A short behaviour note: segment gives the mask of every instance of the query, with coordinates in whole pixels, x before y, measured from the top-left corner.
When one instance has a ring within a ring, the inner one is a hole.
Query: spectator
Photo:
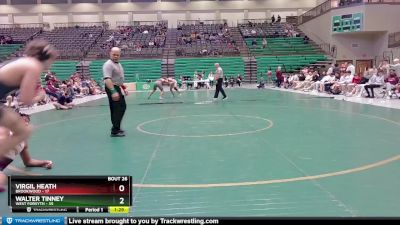
[[[383,71],[381,70],[380,69],[376,75],[374,74],[368,82],[364,87],[367,93],[367,98],[374,98],[374,88],[376,88],[382,86],[384,84]],[[370,95],[370,91],[369,93],[368,89],[372,89],[371,90],[372,95]]]
[[[343,94],[347,94],[348,88],[349,88],[348,85],[353,83],[353,79],[354,77],[355,76],[351,75],[351,71],[346,71],[345,75],[343,76],[342,77],[340,81],[338,82],[336,82],[340,85],[341,91],[342,89]],[[352,87],[352,85],[349,86]]]
[[[253,48],[256,48],[257,46],[257,42],[256,38],[253,38],[252,43]]]
[[[388,94],[387,98],[390,99],[393,93],[391,92],[394,91],[395,91],[396,86],[399,82],[399,78],[397,76],[395,72],[395,70],[391,69],[389,75],[385,80],[386,84],[386,90],[388,93]]]
[[[330,67],[328,69],[326,73],[327,75],[331,75],[334,71],[333,70],[335,66],[333,63],[332,63]]]
[[[214,76],[211,70],[208,76],[209,84],[212,88],[213,87],[214,81]]]
[[[318,91],[323,92],[325,91],[325,86],[326,88],[325,84],[332,83],[335,79],[335,75],[336,74],[332,73],[328,75],[323,77],[319,82],[316,82],[316,88],[318,88]]]
[[[381,69],[383,71],[385,79],[389,76],[390,71],[388,70],[390,70],[390,66],[387,60],[384,60],[379,64],[378,69]]]
[[[308,36],[306,34],[303,39],[303,43],[305,44],[309,44],[309,40],[310,40]]]
[[[61,93],[59,89],[55,85],[55,81],[56,80],[52,79],[48,81],[47,80],[47,84],[45,90],[46,94],[47,94],[57,99],[61,97]]]
[[[400,75],[400,60],[397,58],[396,58],[393,60],[394,64],[392,65],[390,65],[390,69],[394,69],[396,74],[399,75]]]
[[[267,39],[265,37],[262,39],[262,43],[263,49],[265,49],[267,45]]]
[[[349,71],[351,76],[354,76],[355,74],[355,66],[350,62],[349,62],[347,67],[346,70],[347,71]]]
[[[333,74],[336,74],[340,72],[340,69],[338,64],[336,63],[335,65],[334,63]]]
[[[267,73],[267,81],[268,85],[269,85],[273,83],[273,79],[272,76],[273,74],[271,70],[268,70]]]
[[[282,16],[278,15],[277,20],[276,22],[279,23],[281,22],[281,17]]]
[[[263,77],[261,77],[258,85],[257,86],[258,89],[265,88],[265,81]]]
[[[69,96],[68,96],[66,92],[65,93],[61,93],[63,94],[56,100],[58,101],[53,103],[53,104],[57,110],[66,110],[71,109],[75,106],[74,105],[72,102],[72,98]]]
[[[275,18],[274,14],[271,18],[271,22],[274,23],[275,23]]]
[[[224,75],[224,84],[226,89],[229,85],[229,82],[226,75],[225,77]]]
[[[232,75],[229,79],[229,84],[232,86],[230,87],[234,87],[235,81],[234,77]]]
[[[370,69],[365,70],[363,74],[363,76],[360,82],[360,84],[366,84],[370,78],[374,75],[374,71],[371,67]]]
[[[284,79],[281,69],[281,67],[279,66],[276,71],[276,86],[279,88],[284,81]]]
[[[236,84],[240,87],[242,82],[242,78],[240,74],[239,73],[236,79]]]

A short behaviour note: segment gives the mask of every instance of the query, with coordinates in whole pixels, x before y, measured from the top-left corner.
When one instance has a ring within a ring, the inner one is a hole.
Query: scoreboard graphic
[[[332,32],[335,33],[353,32],[358,31],[362,31],[363,29],[363,13],[355,13],[351,14],[347,14],[339,16],[333,16],[332,19]]]
[[[70,212],[77,213],[127,213],[132,203],[132,191],[131,184],[133,179],[129,176],[40,176],[36,177],[32,176],[9,176],[9,183],[8,204],[12,213],[66,213]]]

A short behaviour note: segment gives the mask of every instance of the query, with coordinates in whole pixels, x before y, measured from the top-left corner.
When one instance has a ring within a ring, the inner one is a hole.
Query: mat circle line
[[[194,138],[215,137],[235,136],[236,135],[250,134],[260,132],[269,129],[274,125],[273,121],[272,121],[268,119],[255,116],[241,115],[220,115],[207,114],[203,115],[189,115],[183,116],[165,117],[152,120],[146,121],[136,126],[137,130],[141,132],[146,134],[153,135],[168,137],[173,137]],[[146,131],[143,127],[144,125],[160,121],[165,120],[180,118],[195,117],[203,117],[201,116],[208,117],[240,117],[257,119],[266,121],[267,122],[267,126],[262,128],[250,131],[239,132],[233,133],[218,134],[198,135],[187,135],[169,134],[165,134]]]

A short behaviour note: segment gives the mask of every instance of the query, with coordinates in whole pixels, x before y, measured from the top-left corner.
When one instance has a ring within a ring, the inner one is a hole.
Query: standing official
[[[109,105],[110,109],[112,126],[111,133],[111,137],[121,137],[125,136],[125,132],[121,128],[121,122],[123,118],[124,114],[126,110],[126,104],[124,94],[128,96],[128,92],[123,84],[124,80],[124,71],[122,66],[119,62],[121,51],[118,47],[113,47],[110,52],[110,59],[104,63],[103,68],[103,77],[105,84],[105,88],[109,101]]]
[[[220,63],[215,63],[216,72],[215,73],[215,80],[217,81],[215,95],[214,94],[214,99],[215,101],[218,97],[220,91],[223,96],[223,100],[226,100],[227,98],[227,97],[223,89],[223,80],[224,76],[223,75],[223,71],[219,64]]]

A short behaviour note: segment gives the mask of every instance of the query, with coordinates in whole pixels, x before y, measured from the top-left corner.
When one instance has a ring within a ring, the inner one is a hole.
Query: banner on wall
[[[145,82],[137,82],[136,85],[136,90],[141,91],[151,90],[153,87],[155,82],[149,82],[151,83]]]

